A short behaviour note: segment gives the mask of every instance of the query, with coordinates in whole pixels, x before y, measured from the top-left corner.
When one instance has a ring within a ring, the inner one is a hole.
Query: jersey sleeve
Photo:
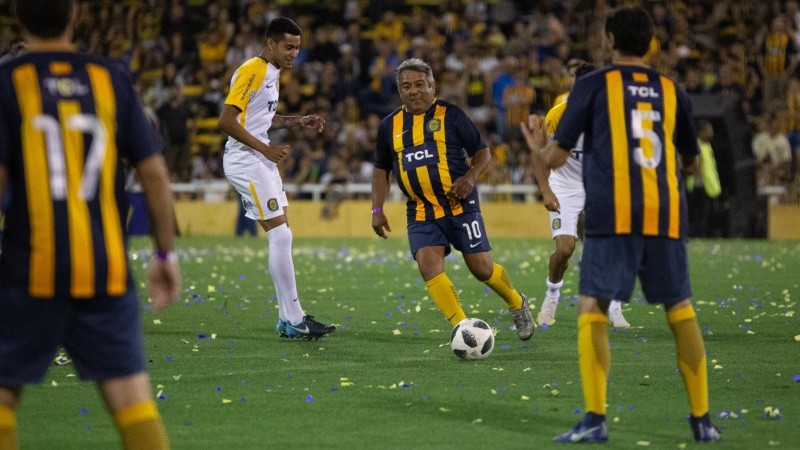
[[[455,121],[459,135],[459,139],[465,151],[470,157],[474,156],[476,152],[488,147],[483,140],[477,127],[474,123],[461,108],[454,106],[450,106],[453,112]]]
[[[388,118],[380,122],[377,134],[376,151],[376,157],[374,167],[388,171],[391,171],[393,167],[393,163],[392,150],[390,146],[391,141]]]
[[[235,71],[232,78],[229,93],[224,103],[230,105],[237,107],[240,111],[244,111],[250,99],[250,94],[256,90],[262,84],[266,72],[257,70],[259,66],[249,61],[246,62]]]
[[[558,125],[560,121],[561,117],[566,106],[565,102],[563,102],[558,104],[549,110],[545,117],[546,133],[547,133],[548,141],[553,139]]]
[[[580,79],[574,85],[563,113],[556,129],[554,137],[558,142],[562,148],[575,148],[581,134],[585,131],[586,126],[589,122],[589,118],[591,113],[593,96],[591,80],[596,77],[587,76]]]

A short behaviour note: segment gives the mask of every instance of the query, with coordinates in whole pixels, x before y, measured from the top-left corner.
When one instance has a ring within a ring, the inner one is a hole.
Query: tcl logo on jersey
[[[629,85],[627,87],[631,95],[635,97],[648,98],[656,98],[660,97],[657,91],[653,87],[647,86],[635,86]]]
[[[409,147],[403,149],[401,157],[403,169],[406,171],[420,167],[430,165],[435,165],[439,163],[439,155],[433,142],[427,142],[420,145]]]
[[[269,113],[273,113],[277,111],[278,101],[276,100],[274,101],[269,101],[267,105],[267,112]]]

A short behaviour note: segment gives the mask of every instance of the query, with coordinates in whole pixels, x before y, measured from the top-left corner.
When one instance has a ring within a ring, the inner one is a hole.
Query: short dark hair
[[[605,26],[605,33],[611,33],[614,37],[614,49],[624,55],[641,57],[645,55],[649,49],[654,32],[654,27],[652,19],[650,15],[645,9],[640,6],[631,6],[627,5],[616,8],[612,11],[606,19]]]
[[[271,39],[277,42],[282,40],[286,34],[297,36],[301,36],[301,28],[292,20],[285,17],[277,17],[270,22],[265,32],[265,39]]]
[[[70,22],[74,0],[16,0],[13,7],[14,13],[22,27],[28,32],[36,37],[45,38],[53,38],[61,36],[65,31]]]
[[[597,69],[595,65],[585,61],[580,61],[579,63],[575,64],[573,70],[574,76],[576,80],[584,75],[589,73]]]

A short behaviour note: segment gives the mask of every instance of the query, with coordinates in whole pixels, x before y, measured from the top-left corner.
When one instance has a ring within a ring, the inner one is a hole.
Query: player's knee
[[[556,250],[555,248],[554,254],[557,259],[561,261],[565,261],[569,259],[574,252],[575,248],[575,243],[567,241],[557,241]]]

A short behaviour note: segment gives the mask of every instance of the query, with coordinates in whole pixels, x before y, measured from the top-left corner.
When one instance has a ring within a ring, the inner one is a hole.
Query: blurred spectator
[[[713,125],[707,121],[701,121],[697,127],[698,145],[700,149],[700,167],[697,174],[687,177],[686,185],[688,193],[689,215],[689,228],[690,236],[709,237],[721,237],[724,226],[720,222],[720,209],[719,198],[722,190],[713,149],[711,144],[714,134]]]
[[[792,73],[797,65],[797,45],[787,29],[786,18],[778,15],[771,20],[769,30],[764,39],[761,49],[759,64],[762,76],[764,102],[768,104],[774,100],[785,101],[784,94],[787,90],[788,74]]]
[[[526,121],[531,112],[531,108],[536,98],[536,92],[529,82],[528,68],[522,64],[513,71],[513,83],[504,89],[502,97],[502,102],[506,111],[504,128],[508,137],[512,139],[519,139],[518,130],[518,124]]]
[[[789,177],[791,172],[792,156],[791,146],[787,137],[782,131],[782,125],[780,115],[776,112],[769,112],[759,122],[759,132],[754,136],[752,144],[753,152],[757,165],[757,183],[759,187],[780,185],[784,186],[791,181]]]
[[[172,85],[169,92],[169,101],[155,111],[159,121],[164,142],[164,154],[170,173],[174,177],[174,181],[185,182],[189,181],[191,168],[190,154],[189,150],[190,132],[193,117],[185,98],[180,85]]]

